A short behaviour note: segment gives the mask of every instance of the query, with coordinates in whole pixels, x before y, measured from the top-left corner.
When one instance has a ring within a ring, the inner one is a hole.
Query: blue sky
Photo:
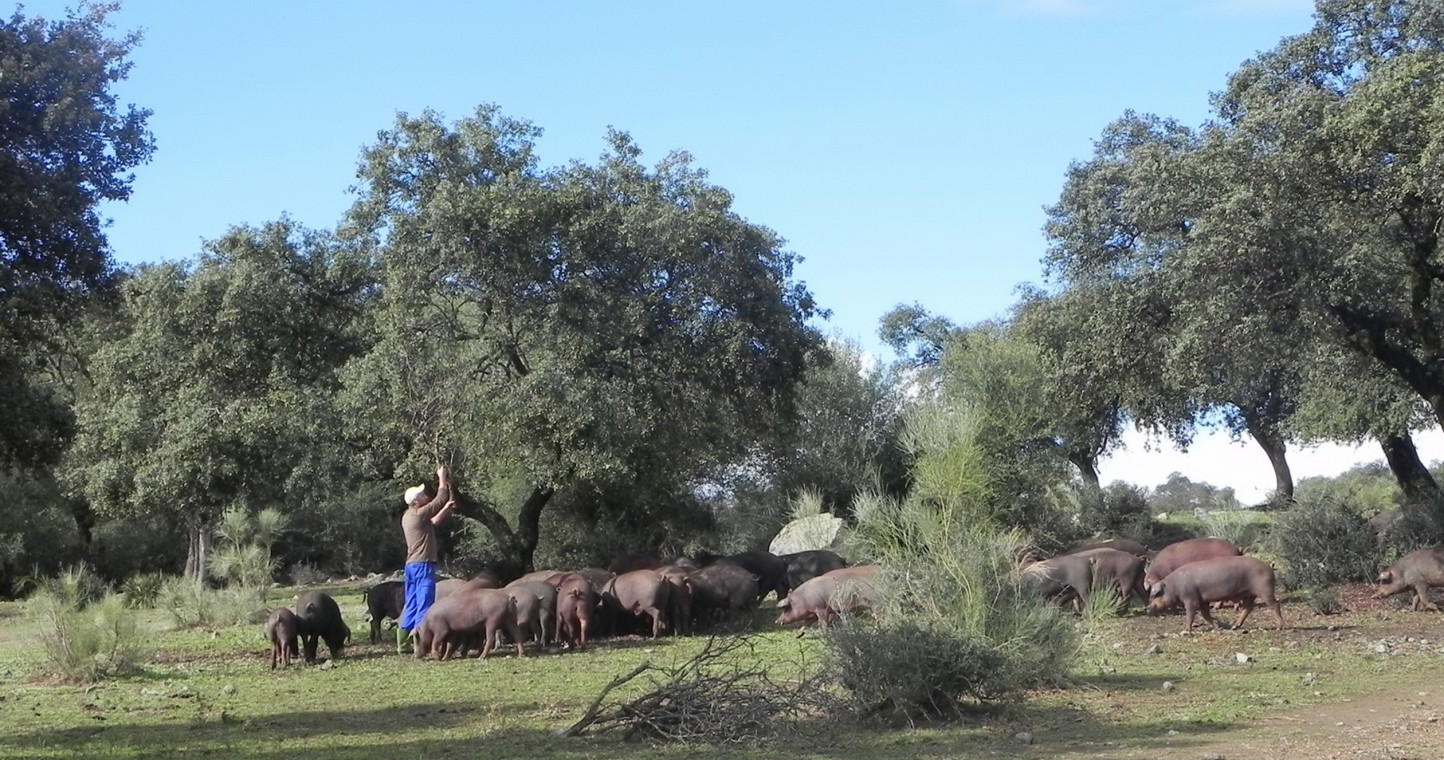
[[[401,113],[431,108],[454,120],[486,102],[544,129],[538,152],[549,166],[600,155],[608,126],[630,132],[652,162],[682,149],[734,196],[738,213],[777,231],[804,260],[796,272],[833,316],[825,328],[877,352],[877,319],[895,304],[918,302],[963,324],[999,316],[1014,302],[1016,285],[1041,279],[1043,207],[1056,200],[1069,162],[1089,158],[1094,137],[1127,109],[1162,114],[1195,126],[1208,117],[1208,98],[1244,60],[1311,26],[1310,0],[927,0],[890,4],[851,2],[409,2],[256,0],[240,3],[127,0],[113,19],[119,30],[145,30],[120,96],[154,111],[155,159],[138,170],[131,201],[109,207],[111,247],[123,263],[189,258],[232,225],[260,224],[286,214],[311,227],[332,227],[347,207],[359,151]],[[26,13],[58,18],[64,2],[29,2]],[[1162,481],[1169,471],[1136,477],[1105,463],[1103,476]]]

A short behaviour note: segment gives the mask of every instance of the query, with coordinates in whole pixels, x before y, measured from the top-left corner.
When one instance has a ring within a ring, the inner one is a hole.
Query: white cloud
[[[1259,503],[1274,487],[1274,475],[1266,455],[1251,439],[1233,443],[1225,432],[1200,433],[1187,453],[1179,451],[1168,442],[1152,441],[1136,430],[1130,429],[1123,435],[1123,447],[1098,463],[1103,483],[1121,480],[1149,488],[1161,484],[1175,471],[1196,482],[1205,482],[1218,487],[1233,487],[1239,500],[1245,504]],[[1295,481],[1312,476],[1330,476],[1338,474],[1357,464],[1383,461],[1383,455],[1378,443],[1371,442],[1356,446],[1328,444],[1306,448],[1290,448],[1288,462]],[[1421,458],[1426,463],[1444,459],[1444,433],[1432,430],[1413,436]]]

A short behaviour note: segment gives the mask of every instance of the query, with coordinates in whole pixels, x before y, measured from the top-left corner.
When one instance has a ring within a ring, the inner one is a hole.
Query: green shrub
[[[1311,504],[1300,504],[1278,514],[1272,536],[1275,549],[1285,565],[1280,578],[1290,588],[1321,588],[1349,582],[1369,581],[1376,576],[1381,556],[1375,533],[1365,518],[1356,511],[1334,500],[1327,499]]]
[[[1023,540],[1020,531],[1003,531],[985,522],[964,522],[956,512],[912,500],[903,502],[865,494],[855,501],[858,522],[854,534],[862,550],[885,568],[878,582],[881,601],[872,619],[834,626],[826,635],[827,651],[824,668],[849,693],[854,709],[865,714],[885,710],[913,717],[954,718],[971,701],[989,701],[1019,697],[1024,690],[1062,677],[1079,649],[1075,626],[1056,608],[1021,587],[1013,559]]]
[[[70,681],[91,682],[135,672],[150,654],[134,611],[127,608],[119,595],[107,594],[95,601],[83,601],[83,595],[76,595],[71,579],[53,579],[41,585],[43,589],[30,600],[28,609],[38,624],[40,641],[46,664],[55,674]]]
[[[1273,521],[1271,513],[1246,510],[1219,510],[1205,513],[1199,518],[1203,533],[1210,537],[1223,539],[1238,547],[1245,548],[1260,545],[1268,538]]]
[[[1115,481],[1105,488],[1097,499],[1080,498],[1079,526],[1084,533],[1091,535],[1124,536],[1130,537],[1146,533],[1151,519],[1150,509],[1147,499],[1147,489],[1121,481]]]
[[[1444,511],[1444,505],[1423,501],[1413,501],[1402,504],[1399,518],[1389,525],[1382,537],[1387,546],[1400,556],[1418,548],[1434,546],[1444,543],[1444,520],[1440,516]]]
[[[227,626],[257,623],[263,621],[267,613],[267,588],[235,586],[220,589],[213,589],[184,578],[171,578],[165,582],[158,596],[157,607],[165,611],[175,625],[181,628],[209,626]]]
[[[139,573],[126,579],[122,585],[121,590],[126,606],[135,609],[150,609],[155,607],[167,578],[162,573]]]
[[[328,575],[314,565],[304,562],[292,563],[287,573],[292,584],[296,586],[309,586],[321,583],[327,579]]]
[[[1334,587],[1311,587],[1306,589],[1307,601],[1311,609],[1316,613],[1322,615],[1331,615],[1341,613],[1344,609],[1338,589]]]

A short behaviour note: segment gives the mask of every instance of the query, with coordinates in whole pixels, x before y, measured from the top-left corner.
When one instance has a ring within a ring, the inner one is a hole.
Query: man
[[[435,571],[439,550],[435,527],[451,513],[455,505],[451,499],[448,469],[443,465],[437,469],[437,488],[434,496],[429,496],[426,484],[415,486],[406,490],[403,497],[407,507],[400,520],[407,547],[404,581],[404,605],[397,631],[398,652],[402,652],[411,634],[435,599]]]

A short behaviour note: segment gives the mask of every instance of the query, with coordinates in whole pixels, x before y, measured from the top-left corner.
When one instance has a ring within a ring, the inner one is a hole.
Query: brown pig
[[[1108,548],[1126,552],[1139,557],[1147,557],[1148,549],[1139,542],[1123,538],[1100,538],[1083,539],[1066,552],[1072,554],[1100,548]]]
[[[879,600],[875,584],[876,566],[864,565],[834,570],[806,581],[790,592],[777,606],[783,610],[775,622],[780,625],[816,620],[821,630],[826,630],[835,615],[873,608]]]
[[[618,611],[640,617],[645,614],[652,619],[651,636],[655,640],[668,625],[667,612],[670,606],[670,592],[673,586],[664,575],[656,570],[644,569],[616,575],[601,591],[602,597]]]
[[[481,634],[481,641],[478,656],[483,658],[489,655],[499,631],[505,631],[511,640],[516,642],[517,655],[522,657],[524,639],[517,622],[516,601],[503,591],[494,589],[472,589],[458,591],[433,604],[427,611],[418,627],[416,656],[421,659],[434,652],[443,660],[460,651],[466,638],[473,634]]]
[[[1432,611],[1438,611],[1438,606],[1429,601],[1428,591],[1430,587],[1444,586],[1444,547],[1431,547],[1417,550],[1409,553],[1380,573],[1377,579],[1380,586],[1373,595],[1376,599],[1395,595],[1410,589],[1414,591],[1412,610],[1417,611],[1423,608]]]
[[[1210,614],[1210,604],[1222,602],[1236,602],[1242,609],[1233,627],[1240,628],[1258,601],[1273,609],[1280,631],[1284,626],[1281,606],[1275,597],[1275,575],[1271,566],[1255,558],[1243,556],[1224,556],[1192,562],[1174,571],[1153,585],[1150,591],[1149,611],[1158,612],[1182,606],[1185,611],[1185,633],[1193,628],[1195,613],[1216,627],[1222,627]]]
[[[573,573],[565,576],[558,584],[556,627],[555,640],[568,642],[571,646],[580,649],[585,649],[597,604],[597,594],[590,581],[581,574]]]
[[[1162,549],[1148,566],[1144,576],[1144,588],[1150,590],[1154,584],[1179,568],[1192,562],[1214,558],[1241,555],[1243,551],[1226,540],[1215,538],[1196,538],[1177,542]]]
[[[1080,610],[1094,589],[1106,589],[1116,593],[1125,608],[1135,595],[1142,603],[1147,604],[1147,596],[1143,587],[1144,563],[1140,557],[1125,551],[1109,548],[1096,548],[1068,554],[1026,566],[1023,571],[1023,580],[1033,590],[1047,597],[1065,601],[1070,598],[1074,601],[1075,609]]]
[[[292,658],[299,658],[299,620],[291,610],[283,607],[271,612],[265,624],[265,634],[271,645],[271,668],[275,669],[278,662],[284,667],[289,667]]]

